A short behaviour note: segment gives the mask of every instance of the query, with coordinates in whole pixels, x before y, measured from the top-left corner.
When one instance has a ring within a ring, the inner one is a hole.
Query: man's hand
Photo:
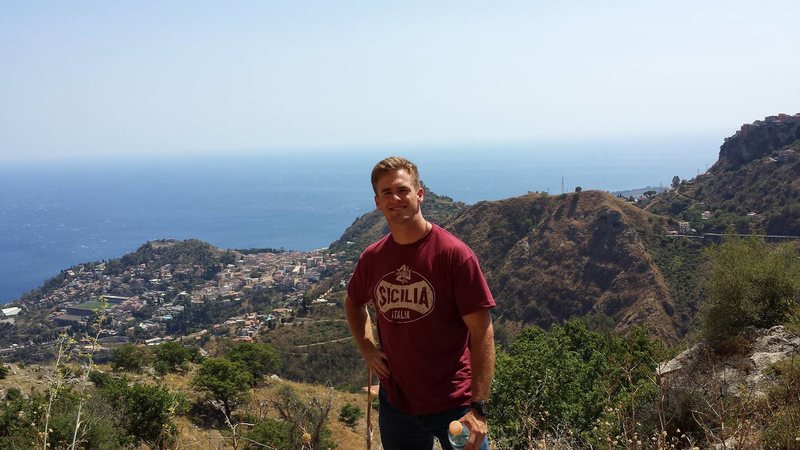
[[[388,361],[386,355],[376,347],[372,341],[365,340],[362,345],[358,347],[367,365],[382,378],[388,378],[390,373],[387,361]]]
[[[390,373],[387,356],[377,348],[375,339],[373,335],[371,320],[365,305],[356,304],[348,295],[345,299],[345,312],[349,327],[361,354],[368,366],[382,378],[388,378]]]
[[[458,421],[466,425],[469,429],[470,433],[467,446],[466,445],[465,450],[478,450],[481,444],[488,433],[488,424],[486,418],[482,417],[471,409]]]

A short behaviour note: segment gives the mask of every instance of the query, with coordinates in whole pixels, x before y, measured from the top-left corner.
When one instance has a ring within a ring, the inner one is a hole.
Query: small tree
[[[221,402],[226,416],[230,419],[232,410],[245,398],[248,389],[252,386],[253,380],[251,373],[240,363],[223,358],[209,358],[203,362],[191,384],[200,390],[210,393],[213,398]]]
[[[134,372],[140,372],[143,366],[146,365],[150,357],[149,351],[144,347],[139,347],[133,344],[125,344],[117,347],[113,350],[111,363],[114,370],[118,370]]]
[[[2,356],[0,356],[0,379],[4,379],[7,375],[8,373],[8,369],[4,364]]]
[[[186,362],[190,359],[191,355],[188,349],[180,343],[175,341],[163,343],[155,348],[155,367],[157,372],[162,375],[168,372],[184,371]]]
[[[357,406],[347,403],[340,408],[338,420],[351,428],[355,429],[358,422],[364,415],[363,411]]]
[[[675,176],[672,178],[672,182],[671,184],[672,188],[676,189],[679,187],[681,180],[679,176]]]
[[[254,383],[257,383],[264,375],[277,372],[281,366],[280,354],[270,345],[262,343],[240,343],[224,356],[229,360],[240,363],[250,371]]]
[[[707,299],[701,310],[702,334],[713,344],[720,344],[729,338],[737,335],[748,326],[765,328],[779,324],[787,320],[797,306],[800,292],[800,262],[796,248],[791,244],[771,246],[754,237],[747,239],[726,235],[721,245],[710,248],[707,252],[712,268],[706,287]]]

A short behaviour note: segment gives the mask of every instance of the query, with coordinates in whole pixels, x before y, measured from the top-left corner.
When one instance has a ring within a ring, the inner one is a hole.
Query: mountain
[[[800,114],[790,115],[781,114],[743,125],[739,131],[725,140],[720,149],[718,160],[707,173],[690,180],[685,180],[669,191],[655,197],[646,208],[653,213],[668,215],[691,223],[691,227],[701,232],[723,232],[731,226],[741,233],[800,236]]]
[[[493,202],[481,202],[465,210],[446,227],[470,245],[478,257],[493,293],[498,301],[498,314],[506,318],[547,327],[575,316],[598,315],[612,317],[616,329],[623,331],[644,322],[662,339],[673,340],[679,333],[680,326],[674,318],[675,308],[673,297],[662,273],[648,249],[664,234],[667,222],[665,218],[655,216],[607,193],[599,191],[584,192],[554,196],[535,194]]]

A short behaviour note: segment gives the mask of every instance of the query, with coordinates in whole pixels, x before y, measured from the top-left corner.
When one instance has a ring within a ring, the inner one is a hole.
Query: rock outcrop
[[[764,397],[775,382],[771,368],[777,362],[800,354],[800,336],[787,330],[782,326],[776,326],[769,329],[752,330],[744,335],[743,351],[719,356],[704,342],[696,344],[669,361],[659,365],[658,372],[664,386],[671,391],[679,390],[689,393],[703,395],[720,395],[738,398],[748,397],[753,398]]]
[[[776,116],[770,116],[750,124],[745,124],[733,136],[726,138],[720,149],[719,159],[712,170],[721,169],[733,169],[774,152],[800,139],[800,113],[794,115],[780,114]]]

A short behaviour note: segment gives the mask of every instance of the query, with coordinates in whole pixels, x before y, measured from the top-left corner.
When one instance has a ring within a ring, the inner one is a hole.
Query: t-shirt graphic
[[[417,272],[412,270],[406,265],[402,265],[401,267],[383,276],[375,287],[375,298],[379,311],[387,321],[398,323],[406,323],[416,321],[430,314],[433,310],[435,302],[435,292],[430,282],[423,276]]]

